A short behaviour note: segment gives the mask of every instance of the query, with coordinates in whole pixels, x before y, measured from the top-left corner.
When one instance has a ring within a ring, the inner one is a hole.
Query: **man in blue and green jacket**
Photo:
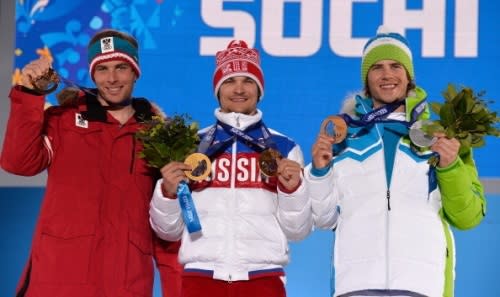
[[[415,121],[429,118],[429,112],[425,102],[426,92],[415,85],[412,55],[406,39],[398,33],[391,33],[381,26],[377,35],[369,40],[364,48],[361,71],[365,91],[345,101],[343,118],[349,125],[346,138],[340,142],[333,136],[321,134],[312,147],[312,163],[305,168],[305,180],[311,196],[314,221],[316,228],[335,229],[336,235],[334,251],[335,297],[368,296],[427,296],[432,297],[453,296],[454,268],[454,243],[450,225],[460,229],[469,229],[479,224],[484,217],[486,201],[470,149],[464,154],[459,154],[460,142],[443,134],[435,133],[436,142],[425,149],[415,149],[408,136],[409,126]],[[439,163],[434,167],[428,163],[429,157],[439,155]]]

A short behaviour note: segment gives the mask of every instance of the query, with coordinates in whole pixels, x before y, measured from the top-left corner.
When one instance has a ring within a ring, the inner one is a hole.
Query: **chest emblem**
[[[84,119],[80,113],[76,113],[75,116],[75,125],[78,127],[84,128],[88,128],[88,121]]]

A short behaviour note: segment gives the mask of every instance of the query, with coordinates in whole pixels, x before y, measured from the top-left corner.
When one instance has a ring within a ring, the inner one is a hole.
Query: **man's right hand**
[[[164,191],[165,196],[172,198],[176,196],[178,184],[182,181],[189,181],[184,171],[191,170],[191,166],[181,162],[174,162],[169,163],[163,167],[162,167],[160,171],[163,178],[163,182],[162,186]]]
[[[51,62],[47,57],[43,57],[43,56],[38,59],[31,62],[24,66],[21,72],[21,85],[25,87],[30,89],[34,89],[32,82],[37,80],[41,77],[48,72],[51,67]]]
[[[312,148],[312,163],[315,168],[320,169],[324,168],[329,165],[333,156],[333,144],[335,140],[333,137],[324,134],[320,134],[317,139]]]

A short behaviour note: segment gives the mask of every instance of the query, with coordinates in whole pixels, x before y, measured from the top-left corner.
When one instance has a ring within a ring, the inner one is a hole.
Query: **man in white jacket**
[[[429,143],[428,147],[418,149],[409,139],[408,127],[417,120],[423,120],[429,117],[425,91],[416,85],[411,52],[406,39],[400,34],[388,31],[382,27],[376,35],[368,41],[363,51],[361,75],[365,90],[346,103],[342,119],[349,123],[345,139],[323,135],[319,136],[312,150],[312,162],[304,171],[307,187],[311,195],[314,223],[317,228],[335,229],[334,267],[335,271],[335,297],[385,296],[402,297],[452,297],[454,276],[454,243],[450,225],[460,229],[469,229],[479,224],[484,217],[485,203],[483,192],[470,150],[459,155],[460,142],[454,138],[448,138],[442,133],[435,133],[435,143]],[[436,154],[440,156],[436,168],[430,165],[427,160]]]
[[[150,207],[151,225],[160,238],[171,240],[182,239],[179,259],[184,268],[182,291],[183,297],[210,296],[255,296],[278,297],[286,296],[283,267],[289,262],[288,240],[301,240],[309,234],[312,228],[312,218],[310,201],[302,179],[303,156],[299,146],[291,139],[267,127],[262,120],[262,112],[256,108],[264,93],[264,82],[258,50],[249,48],[242,40],[233,40],[226,49],[216,53],[216,67],[213,79],[214,93],[220,104],[215,111],[216,124],[199,131],[201,141],[199,150],[209,156],[212,161],[211,175],[205,180],[189,183],[202,231],[188,232],[189,224],[184,221],[177,195],[180,183],[187,180],[185,172],[192,168],[182,162],[171,162],[161,169],[162,179],[158,181]],[[280,152],[276,162],[276,173],[264,176],[258,165],[261,154],[270,149]]]

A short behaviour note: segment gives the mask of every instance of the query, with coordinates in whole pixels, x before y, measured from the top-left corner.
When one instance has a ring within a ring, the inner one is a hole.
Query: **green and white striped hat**
[[[365,84],[368,72],[371,66],[382,60],[393,60],[402,64],[410,75],[411,80],[414,80],[414,70],[411,51],[407,39],[398,33],[392,32],[383,26],[380,26],[377,31],[377,35],[369,40],[364,47],[361,66],[361,77],[363,85]]]

